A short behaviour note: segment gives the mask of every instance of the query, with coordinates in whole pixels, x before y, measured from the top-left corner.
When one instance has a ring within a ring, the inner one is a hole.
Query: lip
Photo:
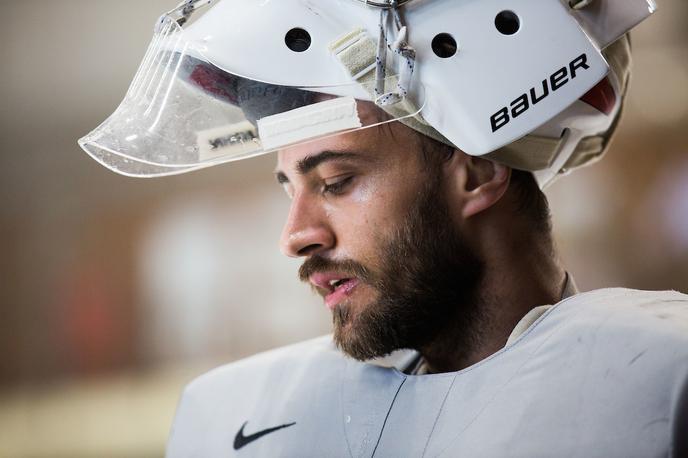
[[[311,275],[309,279],[312,284],[317,287],[323,296],[327,307],[332,310],[343,301],[352,294],[355,289],[360,283],[359,279],[348,275],[336,272],[324,272]],[[334,280],[345,280],[342,284],[335,288],[331,283]]]
[[[360,280],[356,278],[350,278],[343,284],[336,289],[325,297],[325,303],[328,308],[332,311],[338,305],[351,295],[360,282]]]

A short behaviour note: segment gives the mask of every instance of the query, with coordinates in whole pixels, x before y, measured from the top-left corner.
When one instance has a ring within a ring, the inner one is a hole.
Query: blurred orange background
[[[269,156],[164,179],[134,179],[118,176],[101,167],[78,148],[76,140],[106,118],[120,102],[149,42],[156,17],[175,6],[175,0],[3,0],[0,57],[0,245],[0,349],[0,457],[161,456],[179,394],[187,381],[213,366],[264,350],[329,332],[329,316],[319,300],[297,281],[298,261],[283,258],[276,246],[289,203],[271,174],[274,158]],[[563,259],[583,290],[612,286],[688,290],[688,1],[662,0],[658,14],[639,27],[633,37],[635,68],[625,119],[610,152],[602,162],[558,181],[548,190],[557,240]]]

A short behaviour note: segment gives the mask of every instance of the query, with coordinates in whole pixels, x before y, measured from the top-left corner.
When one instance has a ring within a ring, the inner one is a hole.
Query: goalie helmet
[[[532,171],[542,188],[559,175],[602,156],[617,123],[628,82],[630,59],[628,31],[655,11],[654,0],[336,0],[188,0],[156,21],[154,38],[122,103],[104,123],[79,141],[80,146],[102,164],[119,173],[131,176],[157,176],[175,174],[267,153],[304,142],[397,121],[468,154],[485,157],[518,169]],[[375,104],[374,116],[361,109],[361,104]]]

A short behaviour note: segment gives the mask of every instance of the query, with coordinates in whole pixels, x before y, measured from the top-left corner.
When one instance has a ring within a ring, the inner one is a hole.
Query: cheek
[[[355,223],[359,228],[368,227],[372,230],[378,230],[387,225],[396,221],[397,211],[395,210],[401,206],[397,202],[400,197],[397,186],[383,176],[377,179],[369,180],[365,183],[357,187],[349,196],[348,210],[351,221]]]
[[[351,258],[363,262],[376,264],[378,253],[383,240],[387,240],[394,235],[408,209],[409,201],[412,200],[408,191],[412,186],[405,189],[393,183],[388,179],[383,178],[378,180],[372,180],[359,186],[348,195],[345,203],[337,202],[327,210],[337,234],[339,256]]]
[[[373,204],[382,191],[379,180],[372,179],[368,179],[354,189],[350,196],[352,202],[361,206],[369,206]]]

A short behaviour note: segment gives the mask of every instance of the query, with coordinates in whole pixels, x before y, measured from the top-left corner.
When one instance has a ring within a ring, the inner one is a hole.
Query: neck
[[[529,244],[522,243],[512,244],[511,251],[506,244],[497,242],[498,249],[491,250],[495,255],[486,257],[485,270],[476,289],[479,293],[475,294],[468,304],[457,304],[457,319],[451,320],[433,340],[419,349],[426,362],[430,373],[450,372],[457,371],[477,363],[503,348],[516,325],[530,310],[537,306],[556,303],[561,300],[566,280],[566,272],[558,262],[549,243]],[[475,311],[469,319],[465,317],[465,310]],[[513,248],[526,246],[528,250]]]

